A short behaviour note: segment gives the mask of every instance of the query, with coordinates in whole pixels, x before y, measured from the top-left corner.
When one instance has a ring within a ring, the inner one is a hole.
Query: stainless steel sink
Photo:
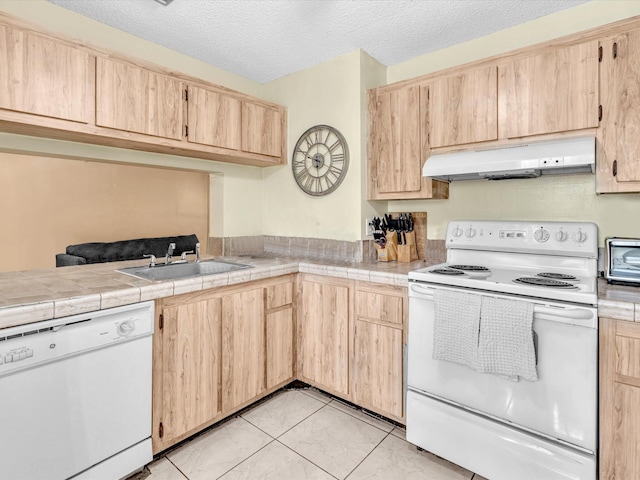
[[[133,267],[129,267],[115,270],[118,272],[152,281],[171,280],[194,277],[218,274],[243,269],[251,268],[251,265],[240,264],[216,260],[207,260],[196,263],[175,263],[167,265],[163,264],[152,267],[147,266]]]

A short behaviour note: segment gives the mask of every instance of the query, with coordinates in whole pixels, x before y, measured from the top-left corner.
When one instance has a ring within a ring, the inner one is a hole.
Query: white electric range
[[[449,224],[446,236],[447,258],[445,263],[409,273],[409,316],[407,418],[407,440],[492,480],[566,480],[571,479],[592,480],[596,478],[597,452],[597,374],[598,370],[597,295],[597,225],[589,223],[567,222],[510,222],[456,221]],[[535,345],[537,381],[514,380],[477,371],[464,365],[433,358],[435,306],[435,293],[442,290],[518,301],[533,305],[532,337]]]

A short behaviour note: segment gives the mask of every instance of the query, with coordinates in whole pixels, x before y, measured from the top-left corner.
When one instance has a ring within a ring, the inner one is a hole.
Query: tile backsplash
[[[341,261],[370,262],[377,260],[375,247],[372,240],[352,241],[346,241],[300,237],[291,237],[263,235],[265,236],[219,237],[210,237],[208,244],[209,248],[208,253],[215,256],[262,255],[307,257]],[[444,262],[446,255],[445,240],[428,240],[426,251],[426,262],[430,265]]]

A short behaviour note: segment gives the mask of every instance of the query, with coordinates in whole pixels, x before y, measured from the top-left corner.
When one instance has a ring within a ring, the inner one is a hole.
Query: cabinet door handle
[[[618,49],[617,42],[614,42],[612,48],[613,58],[616,59],[618,54]]]
[[[614,177],[617,176],[617,160],[614,160],[613,163],[613,169],[612,173]]]
[[[603,56],[603,48],[604,47],[600,46],[598,48],[598,61],[601,62],[602,62]]]
[[[603,114],[603,110],[602,105],[599,105],[598,108],[598,121],[602,121]]]

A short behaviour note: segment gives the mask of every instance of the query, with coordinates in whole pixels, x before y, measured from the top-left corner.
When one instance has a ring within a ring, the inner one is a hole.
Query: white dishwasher
[[[151,433],[151,388],[152,366],[153,301],[126,306],[0,330],[0,478],[15,480],[116,480],[127,476],[152,460]]]

